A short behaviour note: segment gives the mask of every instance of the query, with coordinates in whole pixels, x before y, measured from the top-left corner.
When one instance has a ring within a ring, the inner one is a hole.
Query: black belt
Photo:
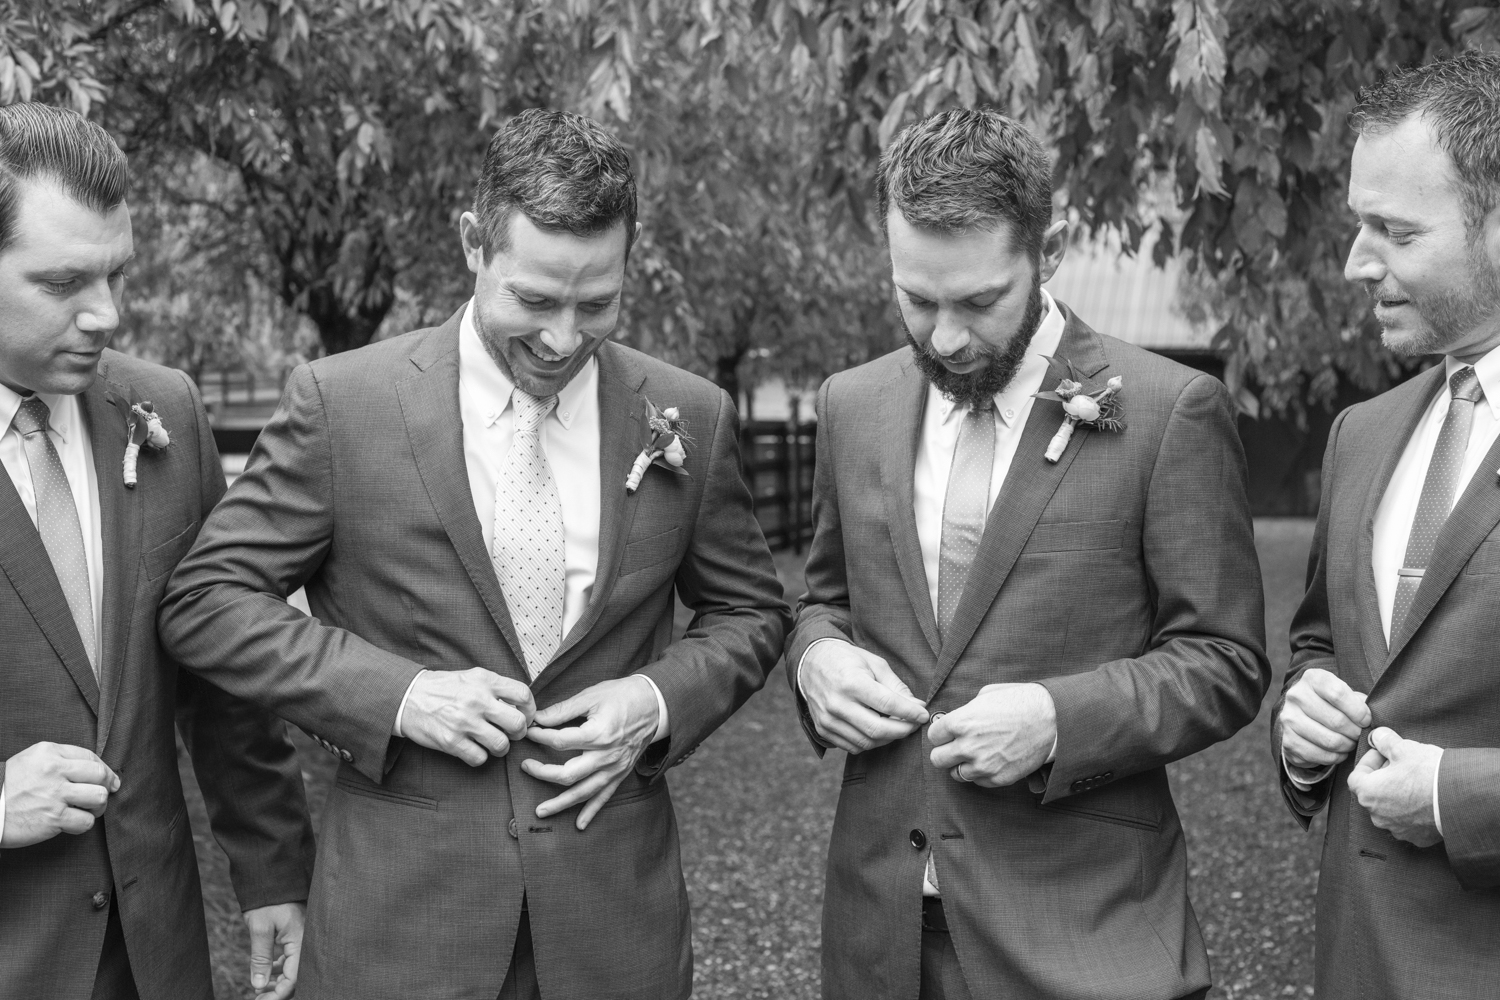
[[[923,896],[922,921],[922,931],[929,932],[948,934],[949,930],[941,897]]]

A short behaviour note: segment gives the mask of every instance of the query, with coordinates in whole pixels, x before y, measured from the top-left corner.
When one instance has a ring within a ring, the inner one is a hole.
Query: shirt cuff
[[[405,692],[398,708],[393,727],[392,734],[397,737],[403,737],[402,722],[406,705],[416,681],[427,671],[423,670],[414,675]]]
[[[645,674],[639,674],[650,685],[657,701],[658,711],[658,723],[651,742],[655,743],[667,737],[670,733],[668,710],[663,696],[658,686],[654,680]]]
[[[1438,778],[1441,764],[1442,750],[1440,749],[1438,758],[1434,768],[1432,792],[1432,804],[1434,819],[1434,824],[1440,836],[1444,835],[1440,814],[1439,801],[1439,787]],[[0,829],[3,829],[3,792],[0,792]]]
[[[805,700],[806,696],[802,686],[803,676],[803,665],[805,664],[806,656],[818,645],[825,642],[838,641],[845,642],[846,640],[826,636],[817,639],[810,643],[804,651],[803,655],[798,664],[797,687],[798,693]]]
[[[5,789],[3,783],[0,783],[0,837],[3,837],[5,825]],[[3,770],[4,764],[0,761],[0,770]]]
[[[1311,791],[1315,785],[1326,779],[1334,771],[1334,765],[1329,765],[1319,768],[1306,768],[1292,764],[1286,759],[1284,746],[1281,750],[1281,757],[1284,768],[1293,786],[1299,790],[1305,792]]]

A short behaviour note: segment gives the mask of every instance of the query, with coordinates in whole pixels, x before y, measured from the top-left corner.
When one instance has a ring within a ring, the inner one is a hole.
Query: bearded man
[[[826,381],[820,392],[814,540],[787,662],[805,727],[820,754],[832,746],[849,752],[829,856],[823,931],[824,997],[1201,998],[1210,982],[1206,951],[1186,891],[1186,850],[1164,766],[1230,736],[1253,719],[1270,680],[1244,462],[1226,389],[1215,379],[1098,333],[1042,290],[1066,251],[1067,224],[1051,220],[1050,164],[1036,140],[1019,124],[989,110],[952,110],[906,129],[882,157],[878,192],[908,347]]]
[[[1500,56],[1469,53],[1389,78],[1362,95],[1350,119],[1359,135],[1352,157],[1348,201],[1359,222],[1344,274],[1369,292],[1386,346],[1401,355],[1441,357],[1425,374],[1340,414],[1333,424],[1323,465],[1323,494],[1309,566],[1308,589],[1291,631],[1292,659],[1284,698],[1273,717],[1272,741],[1286,801],[1304,827],[1325,806],[1329,812],[1317,897],[1316,994],[1321,998],[1463,998],[1493,994],[1500,977],[1500,692],[1494,661],[1500,638],[1500,336]]]

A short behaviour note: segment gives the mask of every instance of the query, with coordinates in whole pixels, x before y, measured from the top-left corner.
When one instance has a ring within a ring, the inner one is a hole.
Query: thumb
[[[1393,730],[1387,727],[1380,727],[1370,732],[1369,741],[1371,748],[1379,751],[1382,756],[1388,760],[1393,760],[1402,749],[1402,745],[1405,741]]]
[[[909,688],[893,671],[885,659],[870,655],[865,662],[876,682],[896,695],[895,704],[884,705],[883,714],[916,724],[925,723],[929,716],[924,704],[916,698]]]
[[[537,711],[532,720],[532,725],[544,727],[555,727],[581,716],[591,715],[596,707],[596,700],[589,696],[589,692],[581,692],[558,703]]]
[[[254,920],[249,922],[251,945],[251,954],[250,963],[252,988],[257,991],[263,990],[269,981],[272,968],[272,953],[274,937],[274,927],[270,921]]]

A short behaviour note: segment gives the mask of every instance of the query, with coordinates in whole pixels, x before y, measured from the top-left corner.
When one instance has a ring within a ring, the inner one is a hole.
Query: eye
[[[994,294],[979,298],[966,300],[966,305],[971,308],[977,310],[987,310],[997,302],[999,298],[999,294]]]
[[[543,298],[536,298],[530,297],[517,293],[516,298],[520,303],[528,308],[535,309],[544,309],[550,307],[550,300]]]
[[[63,295],[73,290],[76,283],[74,279],[69,279],[60,281],[48,280],[44,279],[41,283],[46,291],[52,294],[59,295]]]
[[[934,304],[931,300],[909,293],[905,293],[908,301],[911,306],[917,309],[926,309],[931,308]]]
[[[593,314],[599,314],[608,310],[613,305],[613,299],[610,300],[586,302],[580,303],[579,308],[583,311]]]
[[[123,282],[128,276],[128,271],[122,267],[111,274],[108,280],[111,285],[116,285]]]

